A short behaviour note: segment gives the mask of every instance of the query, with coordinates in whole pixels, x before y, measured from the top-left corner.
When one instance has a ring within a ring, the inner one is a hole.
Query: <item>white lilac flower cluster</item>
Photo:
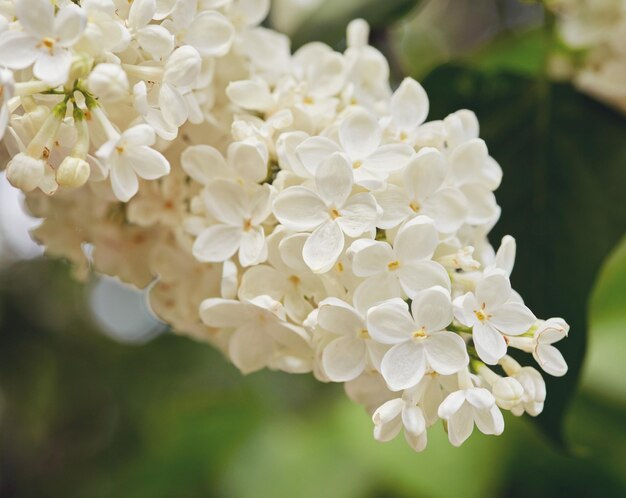
[[[486,237],[501,213],[493,195],[501,180],[501,168],[489,155],[473,113],[463,109],[440,121],[426,122],[430,101],[421,85],[408,77],[392,93],[386,57],[368,44],[368,25],[358,19],[348,26],[347,49],[342,54],[321,43],[309,43],[292,54],[287,37],[259,25],[269,10],[269,0],[56,0],[15,0],[1,4],[0,63],[2,70],[2,125],[9,182],[25,191],[28,209],[44,221],[33,233],[50,254],[71,261],[79,277],[92,269],[148,290],[152,309],[176,331],[217,346],[245,374],[265,367],[293,373],[312,372],[318,380],[344,383],[349,396],[372,413],[375,439],[388,441],[402,431],[415,451],[425,448],[427,429],[441,419],[453,445],[460,445],[476,427],[486,434],[501,434],[504,424],[501,409],[538,415],[547,395],[541,374],[532,366],[523,366],[506,353],[510,348],[529,353],[548,374],[563,375],[568,367],[553,343],[567,336],[568,326],[562,319],[537,320],[508,282],[515,255],[515,240],[506,236],[495,253]]]
[[[565,56],[563,53],[555,54],[551,62],[551,72],[558,77],[571,78],[576,86],[582,91],[626,113],[626,0],[546,0],[549,6],[557,15],[557,28],[560,39],[571,52]]]

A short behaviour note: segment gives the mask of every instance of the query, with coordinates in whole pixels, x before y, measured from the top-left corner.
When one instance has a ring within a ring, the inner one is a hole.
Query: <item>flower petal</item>
[[[535,322],[536,318],[532,312],[523,304],[515,302],[508,302],[491,311],[490,323],[503,333],[510,335],[517,335],[522,334],[529,330]]]
[[[210,327],[236,327],[245,324],[248,320],[248,315],[246,311],[246,305],[237,300],[218,298],[210,298],[203,301],[200,306],[200,317],[205,324]]]
[[[351,197],[348,200],[339,211],[340,215],[336,221],[345,234],[351,237],[358,237],[370,229],[374,228],[378,214],[376,202],[372,195],[366,192],[362,192]]]
[[[418,293],[413,300],[411,307],[413,316],[416,324],[421,327],[425,327],[427,333],[443,330],[452,322],[453,316],[453,309],[451,300],[448,291],[440,286],[429,288]]]
[[[317,318],[318,324],[324,329],[338,335],[355,336],[362,330],[366,328],[364,320],[355,309],[348,304],[336,298],[331,297],[326,299],[320,303]]]
[[[378,147],[382,138],[382,131],[375,117],[370,113],[361,109],[352,112],[342,120],[339,129],[339,140],[342,146],[352,161],[363,160],[374,152]]]
[[[411,299],[415,297],[417,293],[434,286],[439,286],[449,291],[451,286],[450,282],[450,278],[445,268],[440,264],[434,261],[429,260],[421,261],[408,265],[401,266],[396,272],[403,290]]]
[[[425,342],[425,349],[428,362],[432,369],[443,375],[450,375],[455,373],[466,367],[469,363],[469,358],[465,343],[461,337],[451,332],[440,332],[429,335]]]
[[[329,214],[326,206],[320,197],[314,192],[307,188],[299,186],[287,188],[278,195],[274,201],[273,206],[273,212],[277,219],[286,227],[292,230],[301,231],[306,231],[314,229],[329,219]]]
[[[242,186],[232,181],[222,180],[218,179],[210,183],[205,189],[203,197],[206,207],[212,216],[223,223],[243,228],[244,221],[248,215],[246,207],[246,199],[247,195]]]
[[[367,328],[372,338],[378,342],[385,344],[399,344],[411,338],[412,332],[416,329],[416,325],[409,312],[408,306],[401,298],[393,298],[372,307],[367,313]]]
[[[321,225],[313,232],[304,245],[303,250],[303,257],[305,262],[314,273],[324,273],[330,270],[336,262],[343,250],[344,246],[344,237],[343,233],[335,221],[329,220]]]
[[[456,447],[461,446],[463,442],[469,438],[473,430],[474,424],[472,410],[469,405],[463,404],[457,412],[448,420],[448,434],[450,443]]]
[[[54,16],[54,7],[52,3],[46,0],[15,0],[14,5],[16,15],[22,27],[30,34],[42,38],[53,34]]]
[[[228,147],[228,160],[231,167],[247,180],[258,183],[265,179],[268,173],[267,162],[267,150],[260,143],[234,142]]]
[[[39,41],[27,33],[15,31],[4,31],[0,37],[0,65],[15,69],[22,69],[28,67],[33,64],[41,52],[35,46]],[[45,3],[52,5],[49,1]]]
[[[426,120],[429,110],[429,102],[428,97],[423,87],[416,81],[412,78],[405,78],[391,97],[390,110],[393,121],[397,128],[402,131],[411,131]]]
[[[330,380],[337,382],[346,382],[354,379],[362,373],[366,363],[366,349],[364,340],[353,337],[340,337],[327,345],[322,354],[322,364],[325,372]]]
[[[111,186],[116,197],[123,202],[126,202],[136,194],[138,190],[138,183],[137,176],[130,164],[125,161],[117,159],[112,161],[110,170]]]
[[[352,270],[354,274],[360,277],[367,277],[387,271],[387,265],[391,262],[395,260],[395,255],[390,245],[385,242],[366,239],[360,239],[351,245],[351,249],[357,247],[359,248],[353,252],[352,266]],[[359,244],[356,242],[364,242]]]
[[[551,375],[560,377],[566,374],[568,370],[567,364],[561,352],[555,347],[548,344],[539,344],[533,353],[534,358],[544,371]]]
[[[333,153],[331,156],[321,162],[315,174],[315,181],[317,190],[320,196],[327,206],[338,208],[342,206],[352,191],[353,177],[352,169],[343,155],[339,153]]]
[[[385,355],[381,363],[381,372],[390,389],[396,391],[410,388],[416,385],[422,378],[426,369],[426,361],[423,347],[420,343],[416,343],[412,341],[406,341],[392,347]]]
[[[402,169],[407,163],[414,153],[414,149],[410,146],[406,144],[387,144],[379,147],[362,162],[361,169],[370,171],[375,174],[385,177],[388,173]]]
[[[316,136],[304,140],[301,144],[296,147],[296,153],[302,164],[310,176],[315,176],[315,173],[320,163],[334,153],[341,151],[339,145],[326,137]]]
[[[257,226],[246,230],[244,230],[241,237],[241,241],[239,249],[239,258],[240,264],[244,267],[246,267],[258,264],[266,260],[268,252],[266,242],[264,231],[262,227]]]
[[[437,231],[432,220],[425,216],[417,216],[405,224],[399,231],[394,242],[394,248],[399,260],[403,263],[411,263],[430,258],[433,254],[435,249],[438,244],[438,236]]]
[[[40,53],[33,67],[33,72],[34,76],[44,81],[53,87],[65,83],[68,77],[71,65],[72,56],[69,50],[60,48],[55,50],[53,55],[45,52]]]
[[[264,368],[269,362],[273,355],[274,349],[274,343],[273,339],[254,323],[252,322],[243,325],[234,332],[230,339],[228,347],[228,353],[231,360],[236,367],[244,374],[250,373]]]
[[[232,176],[232,171],[227,164],[222,155],[218,150],[213,147],[206,145],[194,145],[186,148],[181,157],[181,162],[183,169],[192,179],[205,186],[209,184],[211,180],[218,178],[227,178]]]
[[[447,164],[445,156],[436,149],[427,147],[420,150],[418,154],[407,164],[404,174],[405,183],[407,188],[411,194],[416,199],[422,200],[433,194],[442,185],[446,175],[446,170]]]
[[[270,110],[274,105],[274,100],[267,84],[262,80],[242,80],[229,83],[226,89],[226,93],[230,100],[236,105],[244,109],[263,112]]]
[[[511,285],[509,280],[505,274],[500,271],[489,274],[477,283],[475,291],[476,300],[479,306],[483,307],[488,311],[495,309],[509,300],[511,293]]]
[[[70,4],[61,8],[58,12],[54,20],[54,33],[59,40],[58,45],[65,47],[71,47],[80,37],[84,31],[87,23],[87,17],[82,9],[78,5]]]
[[[507,349],[506,343],[501,333],[487,323],[477,321],[473,327],[473,340],[479,357],[486,363],[492,365],[496,364],[506,353]]]
[[[201,262],[222,262],[227,260],[237,252],[242,238],[242,231],[240,228],[219,224],[211,226],[202,232],[196,239],[192,248],[192,252],[195,258]]]
[[[185,38],[185,42],[197,49],[200,54],[205,57],[210,56],[223,56],[229,51],[235,34],[234,26],[222,15],[213,11],[205,11],[196,16],[186,32]]]
[[[131,164],[136,174],[140,177],[147,180],[152,180],[160,178],[166,175],[170,172],[170,166],[168,161],[162,154],[151,148],[146,146],[141,146],[137,147],[130,147],[123,153]]]
[[[419,406],[408,406],[403,409],[402,414],[403,425],[404,425],[406,431],[414,435],[418,435],[423,433],[426,429],[426,422],[422,410]]]

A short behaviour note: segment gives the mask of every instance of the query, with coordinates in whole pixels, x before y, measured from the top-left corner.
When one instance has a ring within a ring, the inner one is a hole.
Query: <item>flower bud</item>
[[[516,405],[520,403],[524,394],[524,390],[521,384],[516,379],[509,377],[501,377],[492,385],[492,393],[496,399],[496,403],[502,408],[508,410],[512,409]]]
[[[56,181],[61,186],[71,188],[76,188],[85,184],[89,178],[90,174],[90,168],[88,163],[84,160],[76,157],[69,156],[65,158],[57,169],[56,174]]]
[[[126,73],[120,65],[109,63],[101,63],[96,66],[87,79],[87,88],[103,102],[116,102],[126,97],[129,91],[129,83]]]
[[[45,170],[44,161],[33,157],[23,153],[19,153],[9,162],[6,173],[8,181],[15,187],[27,192],[31,191],[38,187],[44,176]]]

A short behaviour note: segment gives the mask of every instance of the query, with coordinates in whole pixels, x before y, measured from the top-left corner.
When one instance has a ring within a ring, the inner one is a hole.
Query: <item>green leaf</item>
[[[605,257],[626,230],[626,210],[624,204],[626,177],[626,122],[623,117],[566,85],[540,81],[515,74],[487,74],[463,67],[445,66],[433,72],[424,82],[431,99],[432,118],[441,118],[457,109],[466,108],[476,111],[481,124],[481,135],[486,141],[493,156],[503,168],[505,178],[496,194],[502,209],[502,217],[489,237],[496,246],[503,234],[511,234],[518,239],[518,257],[511,281],[538,317],[563,316],[571,325],[570,337],[558,345],[569,364],[569,373],[563,378],[546,377],[548,396],[544,411],[536,420],[542,429],[563,445],[562,417],[577,385],[586,345],[587,303],[598,271]]]
[[[303,22],[294,32],[292,38],[293,47],[297,48],[310,41],[321,41],[335,47],[339,45],[345,37],[346,27],[351,20],[359,18],[365,19],[370,25],[373,32],[388,27],[405,16],[419,4],[421,0],[344,0],[340,1],[334,0],[324,0],[319,7],[309,16]]]

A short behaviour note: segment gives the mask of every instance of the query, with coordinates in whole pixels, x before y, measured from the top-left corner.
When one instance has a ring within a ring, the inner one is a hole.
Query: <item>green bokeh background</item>
[[[212,348],[166,332],[144,345],[123,345],[104,336],[93,323],[85,287],[74,282],[66,264],[44,260],[17,263],[0,272],[0,497],[127,497],[348,498],[626,496],[626,239],[621,240],[604,261],[587,304],[589,326],[586,358],[581,376],[562,423],[567,447],[560,447],[528,417],[507,417],[504,435],[492,438],[476,432],[462,448],[451,448],[441,426],[430,429],[428,450],[416,455],[401,439],[383,445],[372,440],[372,422],[362,408],[348,401],[340,386],[320,384],[311,378],[266,371],[243,377]],[[512,72],[539,80],[545,48],[539,31],[506,30],[494,39],[476,41],[470,53],[457,49],[459,23],[449,15],[442,31],[435,34],[419,29],[424,18],[407,15],[402,5],[391,14],[403,16],[400,25],[380,20],[375,36],[397,59],[402,73],[422,76],[448,59],[460,60],[497,86]],[[558,250],[574,273],[582,263],[573,251]],[[457,15],[467,15],[468,2],[457,2]],[[522,261],[526,234],[518,233]],[[565,380],[558,380],[550,389],[565,389]],[[506,5],[511,2],[477,2],[483,5]],[[626,169],[626,152],[623,161],[612,167]],[[625,212],[624,200],[613,208]],[[570,334],[584,334],[585,330],[573,329]]]

